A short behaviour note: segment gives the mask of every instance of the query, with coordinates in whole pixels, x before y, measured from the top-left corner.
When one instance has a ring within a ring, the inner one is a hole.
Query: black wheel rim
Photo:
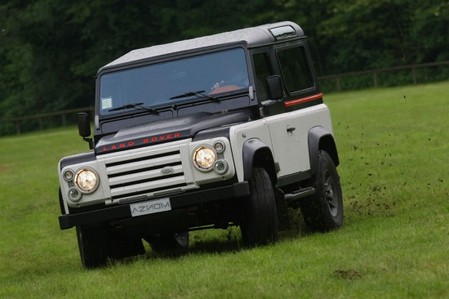
[[[336,189],[336,186],[334,178],[330,175],[329,171],[326,171],[325,174],[324,187],[325,195],[325,199],[328,205],[330,213],[335,218],[338,214],[339,202],[338,197],[338,193]]]

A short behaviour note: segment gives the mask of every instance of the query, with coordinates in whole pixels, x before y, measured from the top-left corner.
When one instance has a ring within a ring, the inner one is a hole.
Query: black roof
[[[183,52],[203,48],[233,43],[244,43],[250,48],[273,42],[280,39],[304,37],[304,33],[301,27],[295,23],[288,21],[268,24],[247,28],[206,36],[159,45],[133,50],[104,66],[102,69],[154,58],[161,56]]]

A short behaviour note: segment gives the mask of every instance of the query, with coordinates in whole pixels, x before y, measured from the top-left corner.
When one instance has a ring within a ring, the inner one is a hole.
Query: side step
[[[302,189],[294,191],[295,192],[284,194],[284,198],[287,205],[288,206],[293,208],[297,208],[299,207],[301,203],[301,199],[308,197],[315,194],[316,190],[312,187],[307,187]]]

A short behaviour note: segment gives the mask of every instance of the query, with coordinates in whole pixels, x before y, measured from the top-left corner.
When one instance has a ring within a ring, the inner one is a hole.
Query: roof
[[[104,66],[103,68],[107,68],[130,63],[154,58],[160,56],[168,55],[182,52],[192,50],[226,44],[242,42],[246,44],[249,48],[265,44],[276,41],[275,35],[277,35],[277,39],[281,39],[286,36],[290,38],[304,37],[304,33],[300,26],[293,22],[286,21],[276,23],[268,24],[221,33],[185,40],[133,50]],[[287,32],[284,30],[276,31],[276,28],[292,28]]]

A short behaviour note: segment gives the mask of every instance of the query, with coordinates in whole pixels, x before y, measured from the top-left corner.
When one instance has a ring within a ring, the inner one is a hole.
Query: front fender
[[[243,160],[244,180],[249,181],[252,177],[252,171],[253,167],[259,167],[263,168],[267,171],[274,186],[277,182],[276,170],[272,153],[270,148],[264,143],[259,139],[255,138],[251,138],[244,143],[242,151],[243,156]]]
[[[89,151],[91,152],[82,153],[62,158],[59,162],[59,170],[62,170],[64,167],[69,165],[92,161],[96,159],[95,155],[93,151]]]
[[[61,188],[59,188],[58,194],[60,209],[62,215],[65,215],[66,213],[64,205],[63,196],[62,198]]]

